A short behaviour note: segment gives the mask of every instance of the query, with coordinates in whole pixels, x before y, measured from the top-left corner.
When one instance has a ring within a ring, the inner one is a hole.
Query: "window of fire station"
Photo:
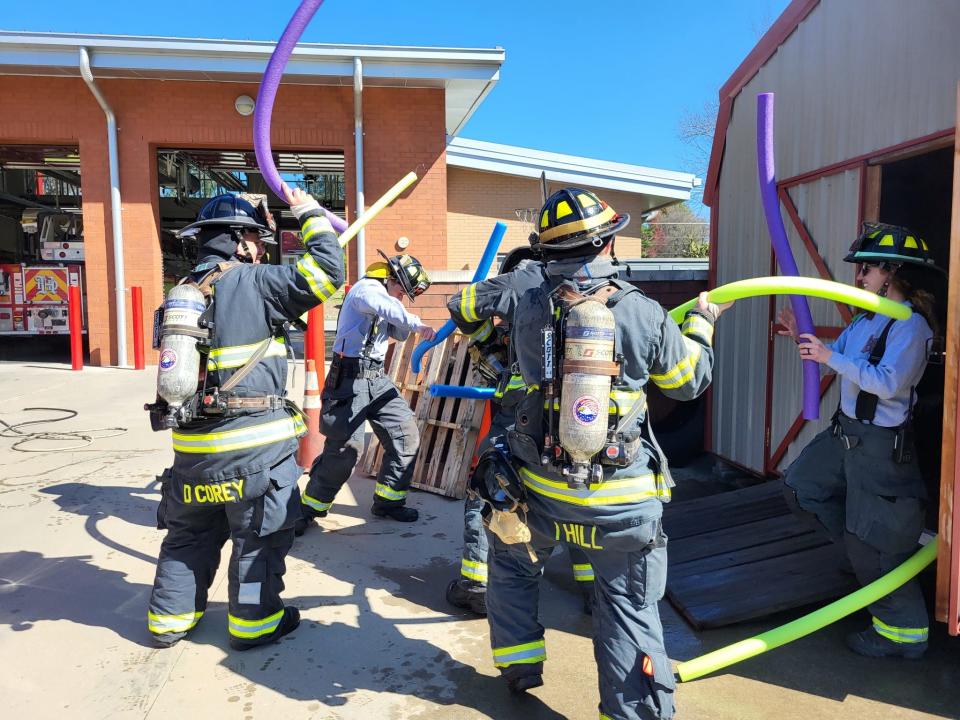
[[[14,348],[27,352],[32,359],[48,355],[53,359],[61,359],[68,346],[63,337],[13,341],[11,336],[68,336],[68,287],[75,284],[84,287],[84,243],[79,148],[74,146],[0,145],[0,342],[6,349],[0,356],[7,359]]]
[[[268,246],[267,262],[278,264],[294,264],[302,253],[299,224],[285,203],[270,190],[259,171],[254,152],[250,150],[159,149],[158,158],[159,211],[164,285],[167,290],[191,270],[197,259],[197,246],[195,238],[176,238],[178,231],[195,220],[199,211],[208,200],[224,193],[241,193],[264,196],[277,225],[277,246]],[[344,175],[344,157],[342,153],[281,153],[274,153],[274,160],[281,177],[289,186],[303,189],[314,196],[323,206],[342,217],[345,211]]]

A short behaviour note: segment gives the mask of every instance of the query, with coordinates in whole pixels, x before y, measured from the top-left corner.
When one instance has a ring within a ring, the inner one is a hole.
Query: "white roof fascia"
[[[654,195],[671,199],[688,200],[692,189],[700,180],[693,174],[606,161],[461,138],[451,138],[447,146],[447,164],[451,166],[538,179],[545,171],[547,180],[565,184],[580,184],[633,193]]]
[[[78,77],[78,48],[90,49],[92,70],[97,78],[148,79],[169,79],[222,82],[259,82],[275,46],[274,42],[175,38],[0,31],[0,74],[11,74]],[[499,70],[506,57],[503,48],[443,48],[365,45],[297,44],[285,69],[283,83],[353,86],[353,58],[358,57],[364,62],[364,82],[369,86],[445,88],[446,96],[446,132],[452,136],[460,130],[499,78]]]

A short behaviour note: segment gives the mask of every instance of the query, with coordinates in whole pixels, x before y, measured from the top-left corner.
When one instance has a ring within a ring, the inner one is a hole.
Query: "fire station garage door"
[[[299,224],[287,205],[269,189],[260,173],[253,150],[195,149],[161,148],[157,155],[160,228],[164,287],[166,291],[191,270],[197,260],[197,245],[195,237],[177,238],[177,232],[196,219],[198,212],[209,199],[224,193],[240,193],[264,196],[277,225],[277,246],[269,246],[266,262],[277,264],[295,264],[303,252]],[[297,187],[311,194],[325,207],[342,217],[345,211],[344,156],[342,152],[276,152],[274,161],[283,180],[291,187]],[[324,304],[325,324],[329,330],[335,328],[337,307],[340,303],[340,294]],[[302,337],[295,331],[291,337],[295,353],[302,356]]]
[[[84,287],[84,247],[79,147],[73,146],[0,145],[0,360],[43,360],[61,362],[69,360],[67,300],[69,285]]]

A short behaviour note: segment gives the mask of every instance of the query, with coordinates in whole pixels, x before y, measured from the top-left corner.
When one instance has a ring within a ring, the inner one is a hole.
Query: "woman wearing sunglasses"
[[[858,265],[857,284],[863,289],[913,307],[910,319],[898,321],[872,313],[860,313],[833,343],[825,344],[811,334],[798,335],[795,318],[790,308],[782,308],[777,319],[786,329],[779,332],[794,337],[801,359],[819,362],[840,376],[840,402],[830,427],[817,435],[785,472],[785,496],[793,509],[817,520],[835,542],[842,542],[859,582],[865,586],[901,564],[914,552],[924,524],[926,491],[914,450],[910,425],[916,387],[924,372],[935,327],[933,296],[923,288],[939,272],[923,239],[904,227],[868,223],[844,260]],[[927,610],[918,580],[914,579],[870,606],[872,625],[847,637],[849,649],[864,656],[919,659],[927,649],[928,629]]]

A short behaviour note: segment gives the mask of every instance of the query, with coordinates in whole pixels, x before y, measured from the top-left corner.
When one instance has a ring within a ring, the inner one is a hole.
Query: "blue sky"
[[[409,0],[403,4],[368,0],[326,0],[302,38],[312,42],[480,47],[502,46],[507,51],[500,81],[461,133],[465,137],[674,170],[694,170],[690,153],[677,136],[678,123],[685,114],[701,110],[789,2],[784,0],[600,0],[590,3],[567,0],[489,0],[484,3],[461,0]],[[8,2],[0,19],[0,29],[17,30],[276,40],[298,4],[297,0],[233,1],[165,0],[142,2],[45,0],[39,13],[35,3]]]

